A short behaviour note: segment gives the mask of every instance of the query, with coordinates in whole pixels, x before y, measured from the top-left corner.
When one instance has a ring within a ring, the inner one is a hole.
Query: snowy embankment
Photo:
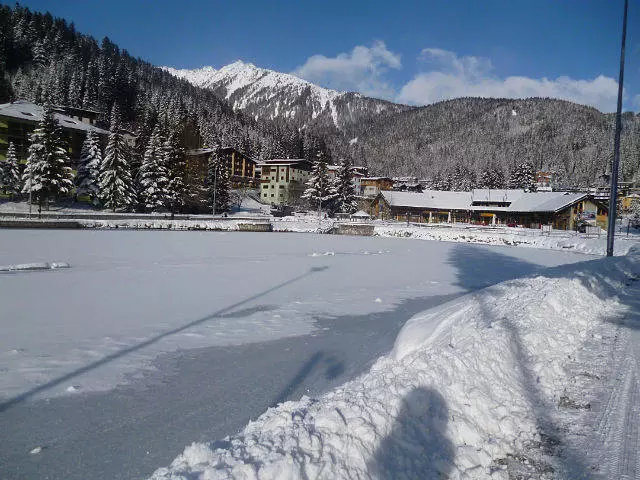
[[[607,375],[605,362],[615,334],[615,321],[628,309],[620,299],[627,285],[640,278],[640,257],[639,253],[549,269],[544,275],[508,281],[462,297],[413,317],[403,328],[390,355],[380,358],[368,373],[317,399],[304,397],[300,401],[282,403],[248,424],[241,433],[212,444],[193,443],[168,468],[157,469],[152,479],[211,478],[508,478],[509,472],[523,471],[534,478],[570,478],[578,472],[580,461],[572,459],[562,435],[576,428],[587,411],[590,387]]]
[[[606,254],[606,231],[599,236],[580,234],[570,231],[554,230],[550,233],[543,233],[539,230],[502,227],[453,226],[449,225],[421,226],[384,222],[375,222],[375,234],[379,236],[410,238],[429,240],[527,247],[560,250],[569,250],[587,254],[602,255]],[[632,247],[640,243],[637,236],[626,237],[617,233],[615,244],[615,255],[626,255]]]
[[[0,273],[27,271],[54,270],[54,269],[69,268],[69,264],[62,262],[33,262],[31,263],[20,264],[10,265],[0,265]]]

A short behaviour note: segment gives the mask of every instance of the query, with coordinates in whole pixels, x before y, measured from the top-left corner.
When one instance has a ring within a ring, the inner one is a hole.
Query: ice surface
[[[602,330],[612,337],[616,330],[615,324],[629,309],[618,299],[628,285],[640,278],[640,255],[560,267],[534,277],[513,280],[465,296],[415,316],[401,331],[392,354],[377,361],[370,372],[318,398],[307,397],[272,408],[238,434],[214,443],[193,443],[167,467],[154,473],[153,480],[187,478],[395,478],[510,479],[509,467],[523,469],[528,475],[519,478],[590,478],[596,470],[634,472],[612,458],[605,464],[587,465],[585,450],[575,450],[564,434],[575,429],[576,413],[563,410],[565,405],[580,405],[567,400],[567,395],[576,395],[598,375],[574,377],[571,371],[594,371],[589,358],[606,357],[611,345],[591,341]],[[637,434],[619,451],[631,459],[637,457]]]

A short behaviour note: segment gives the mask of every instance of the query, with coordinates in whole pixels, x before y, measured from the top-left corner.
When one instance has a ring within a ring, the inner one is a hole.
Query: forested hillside
[[[138,142],[141,150],[145,148],[157,122],[180,138],[185,148],[220,145],[238,148],[253,158],[272,158],[276,156],[298,156],[323,147],[320,140],[299,134],[298,130],[285,124],[281,125],[257,121],[233,110],[226,101],[219,98],[211,91],[198,87],[140,59],[134,58],[107,38],[98,43],[94,38],[77,32],[74,25],[50,15],[33,12],[20,6],[11,7],[0,5],[0,103],[22,98],[40,104],[48,103],[93,109],[102,112],[99,125],[108,127],[110,113],[114,104],[118,104],[124,125],[139,136]]]
[[[343,138],[332,138],[332,148],[336,151],[348,152],[354,159],[364,159],[368,165],[381,173],[389,175],[416,175],[420,177],[442,178],[451,175],[457,165],[477,179],[487,169],[499,170],[507,178],[512,170],[522,163],[529,163],[539,170],[552,170],[558,173],[563,184],[570,186],[584,186],[598,184],[609,171],[609,163],[613,151],[614,115],[604,114],[593,108],[561,100],[536,98],[519,100],[503,99],[461,98],[435,104],[384,118],[351,128]],[[621,147],[621,181],[640,180],[640,116],[629,112],[624,114]]]

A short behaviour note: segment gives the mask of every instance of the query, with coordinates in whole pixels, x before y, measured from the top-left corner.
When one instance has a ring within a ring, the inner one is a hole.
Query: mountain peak
[[[311,83],[292,74],[278,72],[258,67],[251,63],[238,60],[219,69],[208,67],[191,70],[179,70],[165,67],[166,71],[197,86],[213,90],[217,95],[226,99],[234,109],[242,110],[255,118],[265,118],[270,120],[281,118],[292,120],[300,126],[316,123],[331,124],[335,127],[340,128],[349,123],[361,120],[369,111],[378,115],[382,113],[393,113],[409,108],[387,102],[324,88]]]

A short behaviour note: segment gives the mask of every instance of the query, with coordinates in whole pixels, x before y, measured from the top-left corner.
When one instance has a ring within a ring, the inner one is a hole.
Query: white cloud
[[[436,48],[429,48],[422,51],[419,59],[430,65],[432,69],[420,73],[403,86],[396,98],[399,102],[417,105],[423,105],[446,99],[469,96],[510,98],[547,97],[564,99],[593,106],[605,112],[615,111],[617,95],[617,81],[612,78],[601,75],[591,80],[579,80],[564,76],[555,79],[512,76],[501,78],[492,74],[492,65],[490,60],[482,57],[466,56],[459,57],[456,53]]]
[[[402,65],[400,55],[389,51],[383,41],[377,41],[370,47],[358,45],[349,53],[340,53],[336,57],[330,58],[323,55],[314,55],[308,58],[304,64],[296,69],[293,73],[301,78],[328,88],[349,91],[357,91],[364,95],[385,98],[392,98],[396,92],[382,77],[389,68],[400,69]]]

